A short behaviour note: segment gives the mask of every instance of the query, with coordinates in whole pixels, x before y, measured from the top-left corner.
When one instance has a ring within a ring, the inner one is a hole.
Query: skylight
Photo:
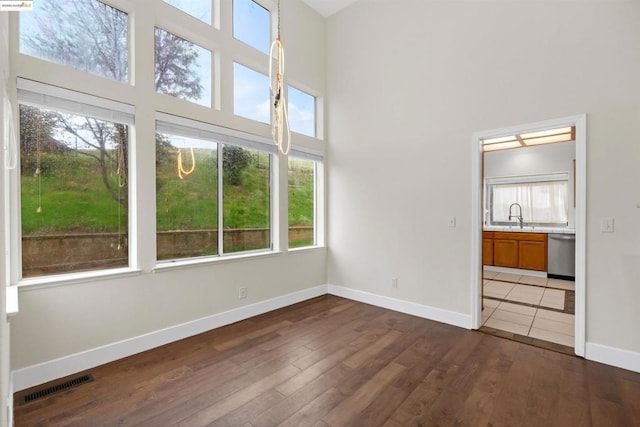
[[[565,127],[553,129],[507,136],[483,140],[483,151],[493,151],[539,145],[552,143],[567,142],[575,140],[575,127]]]

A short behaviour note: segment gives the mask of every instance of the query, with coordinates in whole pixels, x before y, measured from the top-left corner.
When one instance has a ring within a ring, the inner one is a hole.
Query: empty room
[[[2,143],[0,186],[0,362],[0,425],[297,426],[554,425],[630,426],[640,420],[640,3],[634,0],[331,0],[148,0],[10,1],[0,1],[0,136]]]

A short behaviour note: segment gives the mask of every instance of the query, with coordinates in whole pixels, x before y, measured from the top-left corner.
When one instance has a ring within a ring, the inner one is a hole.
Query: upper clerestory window
[[[212,71],[211,66],[211,52],[191,42],[157,27],[155,33],[155,88],[157,92],[166,94],[210,107],[212,99],[211,94]]]
[[[212,22],[212,4],[211,0],[163,0],[167,3],[202,21],[210,25]]]
[[[121,82],[128,82],[128,14],[96,0],[77,0],[73,2],[64,2],[49,0],[34,1],[33,12],[20,14],[20,49],[21,53]]]
[[[270,24],[270,12],[259,4],[252,0],[233,0],[233,36],[238,40],[243,42],[268,55],[271,43]]]

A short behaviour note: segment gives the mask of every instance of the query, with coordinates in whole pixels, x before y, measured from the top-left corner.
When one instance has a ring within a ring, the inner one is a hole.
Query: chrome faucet
[[[511,219],[516,217],[519,221],[521,230],[523,228],[523,224],[522,209],[521,205],[517,203],[512,203],[509,208],[509,221],[513,220]],[[519,207],[518,208],[518,215],[516,215],[512,214],[512,208],[515,206]]]

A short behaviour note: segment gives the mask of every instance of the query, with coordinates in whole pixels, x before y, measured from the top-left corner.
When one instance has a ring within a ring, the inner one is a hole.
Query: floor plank
[[[640,374],[584,360],[577,357],[332,296],[323,296],[239,322],[92,369],[95,381],[22,405],[19,398],[34,388],[15,394],[15,426],[64,426],[71,425],[141,426],[198,425],[255,427],[412,426],[438,425],[631,426],[640,418]]]

